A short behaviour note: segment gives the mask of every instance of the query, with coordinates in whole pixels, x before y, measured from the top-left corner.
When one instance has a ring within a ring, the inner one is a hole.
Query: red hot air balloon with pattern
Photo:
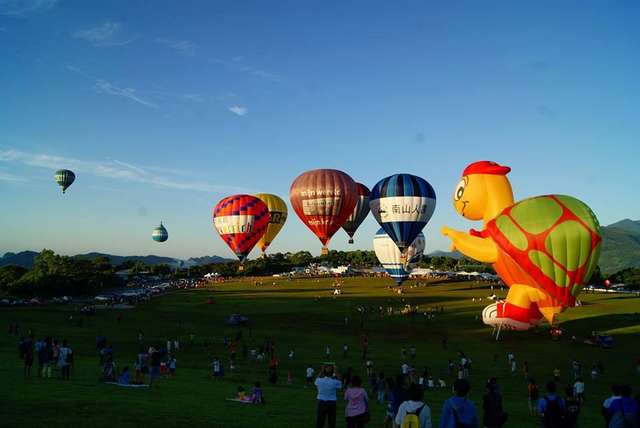
[[[354,211],[358,197],[357,185],[352,178],[342,171],[331,169],[318,169],[303,173],[296,178],[290,187],[290,198],[294,211],[303,222],[319,239],[323,245],[322,254],[328,254],[327,244],[336,231],[341,228],[347,219]]]
[[[269,210],[265,203],[259,199],[250,195],[240,194],[227,197],[218,202],[213,211],[213,220],[215,228],[221,237],[242,263],[256,244],[265,233],[269,223]]]

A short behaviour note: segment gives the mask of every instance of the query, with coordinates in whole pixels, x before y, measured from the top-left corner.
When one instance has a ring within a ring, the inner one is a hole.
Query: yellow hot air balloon
[[[254,196],[263,201],[268,207],[270,218],[269,224],[266,232],[258,242],[258,244],[263,254],[282,228],[287,218],[288,211],[285,202],[279,197],[273,194],[259,193]]]

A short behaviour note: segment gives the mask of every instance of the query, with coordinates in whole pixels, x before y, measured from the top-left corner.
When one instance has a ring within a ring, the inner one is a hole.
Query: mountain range
[[[630,267],[640,267],[640,220],[625,219],[602,228],[603,238],[603,245],[599,263],[602,272],[609,275]],[[173,258],[153,255],[141,256],[121,256],[93,252],[85,254],[79,254],[74,257],[92,259],[103,256],[108,258],[112,265],[116,266],[126,261],[141,261],[147,265],[167,264],[176,267],[187,267],[199,265],[228,262],[234,260],[216,256],[206,256],[191,258],[184,260]],[[0,267],[8,265],[16,265],[31,269],[35,256],[39,253],[32,251],[25,251],[17,253],[7,252],[0,260]],[[445,256],[459,258],[460,254],[456,252],[434,251],[428,255],[435,256]]]
[[[626,268],[635,267],[640,267],[640,221],[636,220],[625,219],[602,228],[603,234],[603,245],[599,265],[604,274],[612,274]]]
[[[191,258],[184,260],[168,257],[152,255],[142,256],[123,256],[107,254],[95,252],[90,253],[75,255],[76,258],[93,260],[99,257],[107,257],[112,265],[117,266],[125,262],[135,262],[140,261],[147,265],[167,264],[174,267],[189,267],[199,265],[230,262],[234,260],[216,256],[207,256]],[[32,251],[24,251],[17,253],[7,252],[0,259],[0,267],[10,265],[15,265],[30,268],[33,266],[34,258],[40,253]]]

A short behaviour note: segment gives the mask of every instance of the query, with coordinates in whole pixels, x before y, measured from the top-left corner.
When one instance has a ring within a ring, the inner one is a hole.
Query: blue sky
[[[449,247],[438,231],[443,224],[464,229],[476,226],[456,216],[450,198],[463,168],[472,161],[488,158],[513,167],[510,176],[517,198],[549,193],[576,195],[592,207],[603,224],[638,215],[640,108],[640,3],[583,1],[490,2],[360,1],[351,2],[261,1],[214,2],[37,0],[0,0],[0,229],[0,252],[47,248],[66,254],[96,251],[124,254],[154,254],[183,257],[213,254],[232,256],[212,227],[211,208],[228,194],[270,192],[288,199],[289,184],[304,170],[324,167],[339,168],[370,187],[386,175],[406,171],[426,178],[436,190],[439,205],[426,230],[428,252]],[[270,251],[309,249],[317,255],[321,245],[293,213]],[[376,223],[370,216],[356,235],[356,246],[348,246],[346,234],[339,230],[330,247],[371,249]],[[79,178],[63,198],[53,181],[53,172],[61,166],[75,170]],[[165,244],[153,243],[150,230],[163,220],[171,236]]]

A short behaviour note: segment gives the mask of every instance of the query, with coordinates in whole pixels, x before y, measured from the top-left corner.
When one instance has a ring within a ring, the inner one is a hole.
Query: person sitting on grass
[[[129,366],[125,366],[122,371],[119,377],[118,378],[118,384],[123,385],[129,385],[130,383],[130,373]]]
[[[258,381],[256,381],[250,397],[251,397],[251,402],[255,404],[264,404],[265,402],[262,389],[261,387],[261,383]]]

